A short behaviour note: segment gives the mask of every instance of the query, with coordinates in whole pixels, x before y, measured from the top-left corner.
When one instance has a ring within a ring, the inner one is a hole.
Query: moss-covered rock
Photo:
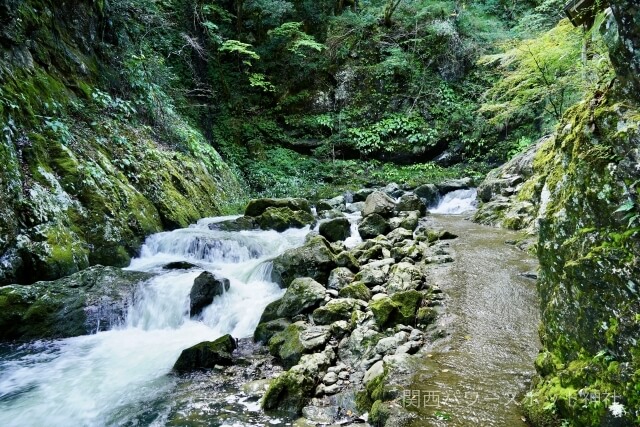
[[[340,298],[345,298],[358,299],[364,301],[369,301],[371,298],[371,292],[364,283],[360,282],[354,282],[340,289],[339,294]]]
[[[390,227],[388,222],[380,214],[374,213],[367,216],[362,220],[358,226],[358,231],[360,235],[363,239],[370,239],[375,237],[379,235],[383,235],[388,232]]]
[[[312,213],[310,204],[306,199],[298,198],[282,198],[280,199],[266,198],[250,200],[245,210],[245,215],[251,217],[257,217],[263,214],[270,208],[287,208],[293,211],[302,211],[310,214]]]
[[[281,362],[284,367],[288,369],[297,364],[300,359],[306,351],[300,339],[300,335],[304,328],[304,324],[301,322],[297,322],[288,326],[282,331],[275,334],[268,341],[269,352]]]
[[[326,289],[323,285],[310,278],[296,278],[291,283],[287,289],[277,308],[276,313],[278,317],[291,318],[299,314],[306,312],[320,304],[324,300]]]
[[[338,299],[334,299],[330,301],[325,305],[314,310],[313,315],[313,319],[317,324],[328,325],[334,322],[342,320],[350,320],[352,313],[359,303],[354,299],[350,298],[340,298]]]
[[[207,341],[195,345],[182,351],[178,359],[173,366],[173,370],[178,373],[185,373],[202,369],[213,369],[216,365],[227,366],[233,363],[232,353],[236,348],[236,342],[234,338],[227,334],[213,341]]]
[[[44,339],[77,336],[108,329],[124,321],[133,294],[140,284],[150,279],[153,275],[145,273],[126,271],[111,267],[95,266],[66,278],[51,282],[38,282],[31,285],[11,285],[0,288],[0,340]]]
[[[326,283],[330,273],[336,266],[335,254],[329,243],[322,236],[313,236],[302,247],[291,249],[282,254],[273,260],[272,279],[283,287],[288,287],[293,280],[298,277],[309,277],[323,284]]]
[[[346,218],[334,218],[320,224],[319,231],[320,235],[324,237],[330,242],[334,242],[344,240],[349,237],[351,232],[350,229],[351,226],[349,220]]]
[[[308,225],[315,225],[316,221],[312,214],[301,210],[292,210],[288,207],[268,207],[262,214],[255,218],[255,223],[262,229],[268,230],[270,229],[282,232],[289,228],[302,228]]]
[[[266,344],[276,333],[283,331],[292,323],[287,319],[281,318],[273,320],[259,323],[254,332],[253,338],[254,342]]]

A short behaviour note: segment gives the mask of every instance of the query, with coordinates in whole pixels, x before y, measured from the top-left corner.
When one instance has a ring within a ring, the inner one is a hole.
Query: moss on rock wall
[[[607,90],[574,107],[567,113],[558,129],[553,148],[546,153],[546,186],[549,192],[549,199],[539,223],[538,255],[540,260],[539,290],[542,314],[541,338],[544,348],[537,362],[539,376],[534,389],[525,400],[526,413],[535,425],[615,426],[631,425],[640,421],[640,345],[637,341],[640,331],[640,206],[638,198],[640,187],[640,110],[616,90]]]
[[[56,279],[95,264],[125,266],[148,235],[162,230],[186,226],[203,217],[219,214],[244,197],[244,189],[234,174],[194,124],[181,113],[179,102],[167,94],[171,87],[171,68],[158,59],[144,56],[139,34],[155,22],[161,14],[158,5],[151,2],[145,14],[135,14],[140,4],[123,1],[106,3],[81,0],[63,4],[46,0],[0,1],[0,8],[9,18],[0,31],[0,214],[0,284]],[[179,36],[178,29],[147,35],[160,49]],[[174,1],[161,6],[179,8],[181,1]]]

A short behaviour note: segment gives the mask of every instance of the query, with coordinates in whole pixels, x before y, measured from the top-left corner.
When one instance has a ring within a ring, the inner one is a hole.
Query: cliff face
[[[155,2],[101,1],[0,0],[0,194],[0,285],[15,282],[27,283],[61,277],[94,264],[125,266],[148,234],[167,229],[185,226],[202,217],[218,214],[245,193],[236,177],[196,127],[192,126],[166,92],[171,83],[160,84],[162,73],[167,75],[165,81],[172,82],[171,68],[156,58],[146,56],[142,53],[142,36],[159,51],[172,49],[171,42],[179,38],[178,28],[157,34],[152,31],[162,14]]]
[[[611,1],[615,19],[608,27],[611,57],[619,76],[611,87],[597,92],[589,99],[574,107],[564,116],[552,141],[540,155],[543,159],[538,175],[543,181],[547,201],[539,219],[538,254],[540,261],[539,290],[542,314],[541,337],[544,348],[536,362],[539,375],[524,402],[527,415],[534,425],[615,426],[635,425],[640,422],[640,297],[640,116],[637,97],[640,79],[638,42],[640,33],[638,5],[631,1]]]

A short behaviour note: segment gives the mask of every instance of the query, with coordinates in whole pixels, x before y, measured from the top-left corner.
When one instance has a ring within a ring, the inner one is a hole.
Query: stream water
[[[199,342],[211,340],[228,333],[239,338],[251,336],[266,305],[284,293],[270,278],[270,264],[266,261],[289,248],[301,245],[309,229],[290,229],[283,233],[272,231],[245,231],[234,233],[209,230],[209,224],[226,218],[204,220],[189,228],[153,235],[148,238],[139,258],[132,262],[130,269],[154,272],[159,274],[139,290],[135,303],[130,308],[126,324],[110,331],[55,341],[29,343],[5,352],[0,363],[0,426],[85,426],[114,425],[163,424],[169,409],[156,407],[150,416],[149,406],[154,406],[176,387],[177,377],[167,375],[182,350]],[[200,319],[189,319],[189,293],[194,280],[203,270],[212,271],[230,279],[231,289],[203,311]],[[163,271],[162,266],[173,261],[187,261],[199,265],[196,269],[185,271]]]
[[[270,259],[288,249],[302,244],[309,229],[291,229],[285,232],[265,231],[224,232],[211,230],[209,224],[229,218],[204,219],[190,228],[152,235],[129,268],[159,274],[138,290],[125,324],[106,332],[55,341],[41,341],[15,346],[0,346],[0,426],[202,425],[221,426],[240,426],[291,425],[290,421],[264,416],[255,402],[236,397],[238,384],[233,384],[225,395],[207,388],[206,376],[184,379],[168,374],[182,350],[201,341],[212,340],[227,333],[239,338],[251,336],[266,305],[282,296],[283,290],[270,280]],[[530,374],[536,348],[537,307],[533,282],[518,277],[517,272],[535,269],[533,258],[504,244],[510,233],[472,224],[461,217],[434,215],[429,221],[461,236],[451,244],[457,262],[431,269],[432,278],[449,297],[441,328],[452,331],[450,336],[437,342],[411,388],[421,393],[433,391],[454,393],[477,392],[482,398],[496,392],[503,398],[522,391]],[[436,409],[421,407],[418,426],[441,425],[438,417],[451,417],[444,425],[521,426],[518,408],[501,401],[494,404],[483,403],[467,408],[444,403]],[[189,317],[189,293],[194,279],[205,269],[231,279],[231,288],[195,319]],[[443,213],[460,213],[474,208],[475,190],[463,190],[444,199],[431,211]],[[172,261],[188,261],[198,266],[192,270],[166,271],[161,268]],[[355,223],[360,214],[350,215],[354,236],[348,239],[347,246],[355,246],[360,240]]]

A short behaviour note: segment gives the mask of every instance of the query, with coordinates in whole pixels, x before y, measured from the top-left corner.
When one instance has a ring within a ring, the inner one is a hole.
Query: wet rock
[[[388,264],[371,263],[362,267],[359,273],[355,275],[355,280],[359,281],[369,287],[373,287],[379,285],[383,285],[387,280],[388,275],[390,268]]]
[[[422,199],[426,206],[431,207],[437,204],[440,197],[440,193],[437,187],[433,184],[427,184],[417,187],[413,192],[421,199]]]
[[[188,270],[196,268],[198,268],[199,267],[191,263],[184,261],[178,261],[176,262],[172,262],[167,264],[162,267],[165,270]]]
[[[310,278],[297,278],[293,280],[279,303],[275,314],[277,317],[292,318],[297,315],[303,313],[320,304],[324,299],[326,290],[324,286]]]
[[[386,328],[400,323],[405,324],[414,324],[416,321],[416,315],[424,299],[423,295],[420,291],[411,290],[396,293],[390,297],[382,297],[375,300],[368,305],[373,314],[376,324],[381,328]]]
[[[434,323],[437,317],[437,312],[434,308],[430,307],[422,307],[417,310],[416,316],[416,324],[420,326],[425,327],[429,325]]]
[[[367,189],[363,189],[359,190],[353,194],[353,202],[364,202],[370,194],[371,194],[375,191],[374,189],[366,188]]]
[[[281,318],[261,323],[257,326],[253,337],[255,342],[263,343],[267,343],[275,334],[284,330],[292,323],[287,319]]]
[[[381,339],[376,345],[374,351],[378,354],[384,355],[394,353],[397,348],[401,345],[408,341],[409,335],[405,332],[399,332],[395,334],[395,335]]]
[[[313,313],[313,319],[318,324],[327,325],[340,320],[350,320],[352,312],[358,305],[357,300],[349,298],[340,298],[329,301],[325,306],[317,308]]]
[[[364,301],[369,301],[371,298],[371,292],[364,283],[360,282],[354,282],[344,287],[340,290],[339,295],[342,298],[347,298],[358,299]]]
[[[0,287],[0,340],[48,339],[77,336],[94,333],[98,330],[106,330],[124,321],[134,293],[140,285],[154,276],[153,274],[122,270],[114,267],[95,266],[65,278],[49,282],[38,282],[31,285],[12,285]]]
[[[381,359],[372,365],[366,372],[363,381],[365,385],[370,383],[370,382],[384,374],[384,363]]]
[[[322,347],[326,344],[330,337],[330,327],[324,326],[309,326],[304,329],[300,334],[299,338],[302,345],[307,351],[315,350]]]
[[[330,272],[337,266],[334,252],[329,243],[322,236],[312,236],[302,247],[291,249],[287,251],[273,260],[272,279],[282,287],[288,287],[293,280],[298,277],[309,277],[321,283],[326,283]]]
[[[230,282],[227,278],[220,277],[209,272],[205,271],[196,278],[190,292],[190,313],[191,317],[199,315],[203,309],[212,303],[215,297],[223,294],[230,289]]]
[[[396,206],[396,212],[411,211],[418,211],[423,216],[426,212],[426,206],[419,197],[412,193],[410,193],[401,196]]]
[[[228,334],[213,341],[207,341],[183,350],[173,367],[173,370],[179,373],[184,373],[196,370],[205,369],[212,369],[217,365],[227,366],[233,363],[232,353],[236,348],[236,340]]]
[[[364,208],[362,212],[363,218],[373,214],[377,214],[384,218],[388,218],[394,215],[395,207],[395,201],[384,193],[377,191],[369,195],[366,200]]]
[[[291,228],[302,228],[308,225],[315,225],[316,221],[314,216],[310,213],[300,210],[294,211],[287,207],[282,207],[278,208],[274,207],[269,207],[259,216],[255,218],[255,222],[261,229],[268,230],[275,230],[281,232]]]
[[[209,229],[214,230],[227,231],[231,232],[247,230],[252,230],[258,228],[254,218],[246,216],[243,216],[235,219],[212,223],[208,225]]]
[[[269,352],[280,361],[285,368],[289,368],[297,364],[302,356],[307,350],[302,344],[300,337],[301,332],[304,330],[305,326],[304,322],[297,322],[287,326],[284,330],[273,335],[268,343]]]
[[[385,194],[389,195],[390,197],[397,198],[404,194],[404,192],[397,183],[389,183],[389,184],[385,186],[382,190]]]
[[[436,184],[436,186],[441,195],[444,195],[450,192],[458,190],[462,190],[470,188],[473,184],[473,180],[467,177],[467,178],[458,179],[445,181],[439,184]]]
[[[338,380],[338,375],[334,372],[328,372],[323,378],[323,380],[322,380],[324,384],[329,385],[335,384]]]
[[[405,240],[413,240],[413,232],[404,228],[396,228],[386,235],[387,238],[392,245],[396,245],[401,242]]]
[[[335,262],[337,266],[341,267],[345,267],[354,272],[359,271],[360,264],[358,260],[354,256],[350,251],[345,251],[338,253],[335,258]]]
[[[265,198],[250,200],[245,210],[245,216],[254,217],[260,216],[269,208],[287,208],[293,211],[302,211],[310,214],[312,213],[310,205],[306,199],[298,198],[285,198],[279,199]]]
[[[302,410],[302,416],[310,422],[314,426],[318,424],[326,425],[331,424],[337,419],[339,410],[338,406],[305,406]]]
[[[412,231],[418,227],[420,215],[420,212],[416,211],[408,211],[404,212],[400,212],[397,217],[394,217],[389,220],[389,227],[393,230],[399,228],[403,228]]]
[[[307,404],[309,397],[315,389],[321,373],[330,365],[331,360],[325,352],[302,356],[299,364],[294,366],[289,370],[273,380],[262,401],[262,405],[265,410],[279,410],[292,413],[300,413],[303,407]]]
[[[330,242],[342,241],[349,237],[351,233],[350,229],[351,225],[347,218],[335,218],[320,224],[319,231],[320,235],[326,238]]]
[[[355,276],[352,271],[345,267],[339,267],[333,270],[332,270],[329,276],[327,284],[328,288],[339,290],[349,284],[353,281]]]
[[[373,238],[377,236],[386,234],[390,227],[388,222],[380,215],[376,213],[372,213],[367,216],[362,220],[358,226],[358,231],[360,235],[363,239],[368,239]]]
[[[365,206],[365,205],[364,201],[356,202],[350,204],[345,207],[345,212],[350,213],[355,213],[363,211],[363,210]]]

